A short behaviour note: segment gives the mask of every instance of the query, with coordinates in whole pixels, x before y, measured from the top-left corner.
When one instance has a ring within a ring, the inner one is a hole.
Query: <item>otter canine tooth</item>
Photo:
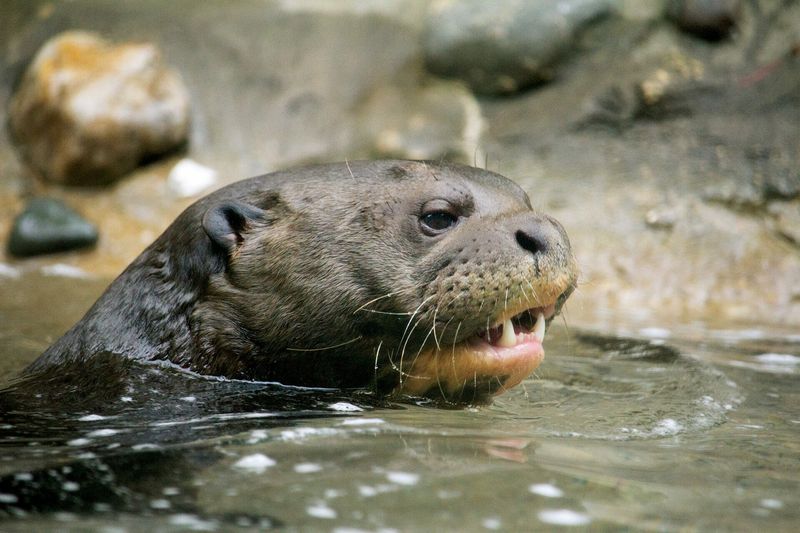
[[[514,331],[514,327],[510,319],[507,319],[503,324],[503,332],[501,337],[498,342],[498,345],[502,347],[512,347],[516,345],[516,336]]]
[[[543,313],[539,313],[534,328],[533,332],[536,338],[543,343],[545,335],[546,323]]]

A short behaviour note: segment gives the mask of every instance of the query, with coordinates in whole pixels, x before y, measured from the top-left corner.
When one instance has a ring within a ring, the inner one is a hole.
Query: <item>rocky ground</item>
[[[490,168],[521,182],[537,207],[553,214],[566,225],[582,268],[581,288],[569,307],[569,322],[598,325],[621,318],[664,324],[699,320],[745,327],[755,324],[800,326],[800,2],[789,0],[642,2],[628,0],[502,1],[489,11],[469,0],[343,0],[107,3],[102,1],[44,2],[8,0],[0,10],[0,100],[7,103],[36,51],[51,37],[69,29],[92,31],[113,42],[144,41],[157,45],[165,61],[178,71],[191,97],[191,125],[186,148],[133,170],[111,185],[74,187],[53,184],[27,164],[8,127],[0,131],[0,238],[4,243],[15,217],[33,196],[59,197],[99,228],[99,242],[92,249],[21,259],[0,251],[0,276],[62,263],[111,279],[191,201],[167,182],[175,163],[187,156],[217,172],[215,187],[248,176],[309,162],[373,157],[452,158]],[[699,4],[720,10],[709,22],[677,8]],[[2,106],[0,120],[7,125],[9,106]]]

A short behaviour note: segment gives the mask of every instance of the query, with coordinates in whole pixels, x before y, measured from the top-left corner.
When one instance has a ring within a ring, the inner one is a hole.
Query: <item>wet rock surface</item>
[[[20,257],[54,253],[89,247],[98,241],[98,232],[95,226],[80,216],[77,212],[58,200],[49,198],[35,198],[28,203],[23,211],[15,219],[8,240],[8,250],[10,254]]]
[[[166,67],[157,48],[151,44],[113,44],[92,33],[73,31],[59,35],[48,41],[36,55],[10,102],[9,120],[13,135],[26,159],[47,180],[65,184],[92,185],[108,183],[135,168],[141,161],[167,152],[185,143],[188,129],[189,94],[176,72]]]
[[[557,76],[508,95],[486,97],[430,73],[426,66],[427,40],[438,13],[460,3],[413,0],[318,2],[269,2],[242,0],[224,6],[188,2],[115,4],[89,0],[53,4],[12,0],[0,25],[0,98],[6,101],[37,49],[52,36],[70,29],[94,31],[115,42],[153,41],[185,79],[193,100],[188,158],[219,173],[211,189],[241,178],[304,163],[393,155],[408,157],[454,157],[510,176],[528,191],[535,208],[554,215],[566,226],[582,269],[581,287],[570,300],[566,317],[569,324],[590,323],[609,314],[651,316],[656,320],[727,320],[747,325],[754,320],[800,326],[800,248],[796,227],[800,209],[800,71],[796,49],[800,26],[800,1],[742,1],[735,28],[724,40],[711,42],[684,31],[665,15],[667,2],[608,2],[608,16],[593,19],[565,41],[556,33],[552,45],[568,52],[553,63]],[[104,237],[91,252],[61,255],[59,261],[109,279],[117,274],[193,200],[174,193],[167,179],[177,157],[141,167],[109,188],[74,190],[34,181],[4,129],[0,129],[0,213],[0,235],[8,235],[14,218],[32,192],[59,198],[100,224]],[[0,263],[20,267],[4,250]],[[43,257],[23,264],[43,266],[52,259]]]
[[[432,3],[432,14],[428,20],[423,38],[426,63],[429,69],[436,74],[465,80],[475,92],[483,94],[514,93],[533,84],[553,78],[557,62],[575,46],[575,35],[586,26],[609,12],[610,2],[603,0],[571,0],[555,2],[544,0],[523,1],[519,0],[504,0],[493,2],[478,0],[457,0]]]

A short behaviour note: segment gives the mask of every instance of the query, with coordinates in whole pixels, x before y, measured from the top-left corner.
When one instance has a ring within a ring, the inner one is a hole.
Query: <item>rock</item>
[[[772,217],[771,225],[773,230],[779,235],[797,247],[800,247],[800,203],[796,202],[775,202],[769,207],[769,212]]]
[[[52,253],[76,249],[94,245],[98,238],[98,232],[94,225],[83,219],[80,215],[58,200],[47,198],[35,198],[29,202],[23,211],[14,221],[8,243],[8,250],[11,254],[21,257]]]
[[[449,159],[470,163],[479,158],[477,152],[484,123],[479,104],[469,90],[459,82],[435,82],[423,87],[386,87],[378,91],[369,101],[362,112],[363,119],[361,130],[368,138],[365,142],[370,148],[373,157],[390,157],[408,159]]]
[[[667,7],[667,16],[681,29],[698,37],[711,41],[717,41],[728,37],[739,21],[741,14],[741,0],[671,0]]]
[[[167,186],[174,195],[180,198],[186,198],[198,195],[216,183],[218,179],[218,175],[216,171],[208,167],[202,165],[190,159],[186,158],[178,162],[171,170],[167,178]]]
[[[532,85],[552,78],[559,59],[572,49],[578,33],[593,21],[610,12],[610,3],[606,0],[564,0],[557,2],[549,0],[506,0],[491,2],[480,0],[457,0],[434,2],[423,36],[423,46],[427,67],[433,73],[466,81],[476,93],[487,94],[513,93]]]
[[[108,183],[133,169],[142,161],[172,150],[186,142],[189,123],[189,95],[178,74],[163,64],[159,51],[154,45],[128,43],[116,46],[93,34],[81,32],[67,32],[53,38],[42,47],[27,70],[18,89],[11,99],[9,116],[11,128],[16,141],[28,162],[47,180],[72,185],[91,185]]]

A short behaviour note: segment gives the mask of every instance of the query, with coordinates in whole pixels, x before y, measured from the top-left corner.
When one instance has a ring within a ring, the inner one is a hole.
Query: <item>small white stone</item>
[[[167,186],[174,195],[181,198],[185,198],[198,195],[210,187],[217,181],[218,177],[217,172],[210,168],[200,164],[190,159],[186,158],[181,160],[173,167],[168,176],[167,181]]]

